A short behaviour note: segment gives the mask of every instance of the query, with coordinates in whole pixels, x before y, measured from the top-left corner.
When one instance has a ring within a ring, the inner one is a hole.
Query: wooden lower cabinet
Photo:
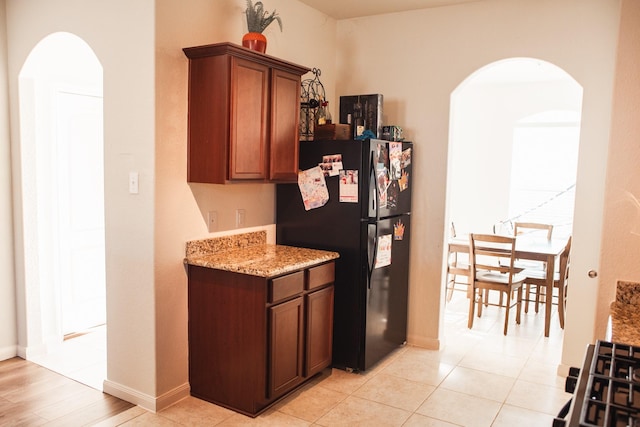
[[[270,324],[269,333],[270,337],[269,342],[270,369],[269,376],[269,388],[268,397],[277,397],[290,390],[303,381],[304,321],[304,310],[303,297],[298,297],[293,300],[268,308]]]
[[[333,319],[334,286],[330,286],[304,296],[306,299],[306,343],[305,376],[308,377],[315,375],[331,364],[332,358],[332,343],[333,321],[327,323],[327,319]]]
[[[331,364],[332,345],[334,278],[334,261],[271,279],[190,265],[188,269],[189,349],[189,378],[192,395],[251,416],[256,416],[280,398]]]

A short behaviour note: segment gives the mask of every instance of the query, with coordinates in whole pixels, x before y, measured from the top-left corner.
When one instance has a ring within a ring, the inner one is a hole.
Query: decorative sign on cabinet
[[[282,182],[297,182],[301,76],[311,69],[229,43],[219,43],[182,49],[189,60],[188,181],[193,182],[220,184],[245,181]]]

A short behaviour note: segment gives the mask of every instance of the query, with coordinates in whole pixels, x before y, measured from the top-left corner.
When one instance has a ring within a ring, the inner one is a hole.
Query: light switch
[[[139,192],[139,176],[138,172],[133,172],[133,171],[129,173],[129,193],[132,194],[138,194]]]

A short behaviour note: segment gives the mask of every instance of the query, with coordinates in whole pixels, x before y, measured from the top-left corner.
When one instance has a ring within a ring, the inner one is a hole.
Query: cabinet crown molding
[[[183,51],[189,59],[193,59],[227,54],[252,61],[297,74],[301,76],[312,70],[310,68],[290,62],[268,55],[228,42],[191,47],[183,48]]]

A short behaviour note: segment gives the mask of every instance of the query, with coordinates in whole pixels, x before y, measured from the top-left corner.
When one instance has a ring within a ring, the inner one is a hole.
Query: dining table
[[[546,263],[546,295],[550,296],[553,295],[554,279],[556,264],[555,262],[563,251],[568,242],[569,237],[555,237],[548,239],[541,237],[534,237],[524,235],[516,237],[516,245],[515,250],[517,259],[531,261],[540,261]],[[456,237],[451,238],[448,243],[450,252],[466,253],[470,253],[470,246],[469,237],[460,235]],[[545,299],[545,337],[549,337],[552,302],[552,298],[549,297]]]

